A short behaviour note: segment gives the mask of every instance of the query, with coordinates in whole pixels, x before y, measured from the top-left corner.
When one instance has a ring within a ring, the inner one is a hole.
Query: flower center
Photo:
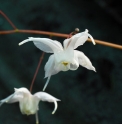
[[[32,114],[29,110],[25,110],[25,114],[29,115]]]
[[[62,62],[63,65],[66,66],[68,65],[68,62]]]

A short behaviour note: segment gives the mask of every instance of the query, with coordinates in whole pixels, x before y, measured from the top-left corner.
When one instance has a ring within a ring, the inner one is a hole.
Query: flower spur
[[[86,40],[87,40],[89,36],[95,46],[95,42],[92,36],[89,34],[87,28],[84,32],[78,33],[74,35],[70,38],[64,40],[63,45],[62,47],[61,43],[55,40],[52,40],[48,38],[37,38],[29,37],[29,39],[27,39],[19,43],[19,45],[21,45],[27,42],[32,41],[33,41],[34,45],[41,50],[47,53],[53,53],[49,58],[45,66],[45,78],[48,77],[48,78],[44,87],[43,90],[44,91],[48,84],[51,76],[55,74],[56,74],[61,71],[76,70],[79,66],[80,65],[90,70],[96,71],[94,67],[87,56],[85,56],[83,52],[77,50],[73,50],[75,49],[79,46],[84,44]]]

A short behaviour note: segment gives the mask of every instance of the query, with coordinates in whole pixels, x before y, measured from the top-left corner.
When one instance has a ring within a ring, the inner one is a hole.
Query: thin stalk
[[[34,83],[36,77],[39,69],[42,61],[44,57],[44,51],[41,56],[37,67],[32,80],[30,88],[30,92],[32,92],[32,90]]]
[[[8,17],[9,16],[5,16],[7,15],[0,10],[0,14],[4,17],[13,28],[14,29],[18,29],[16,27]]]
[[[99,40],[95,40],[95,43],[102,45],[111,47],[115,48],[120,49],[122,50],[122,45],[120,45],[116,44],[103,41]],[[90,40],[89,37],[87,41],[91,42],[91,38]]]
[[[38,114],[38,110],[35,115],[36,119],[36,124],[39,124]]]

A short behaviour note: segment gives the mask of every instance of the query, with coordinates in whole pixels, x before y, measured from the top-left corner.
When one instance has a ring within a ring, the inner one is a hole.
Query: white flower
[[[57,109],[57,101],[61,101],[60,100],[52,96],[47,93],[43,92],[38,92],[33,95],[31,94],[29,90],[23,87],[23,88],[16,89],[15,87],[15,92],[11,95],[4,99],[0,101],[0,106],[4,103],[10,103],[19,102],[19,104],[20,110],[22,114],[30,115],[32,114],[36,114],[36,121],[38,124],[38,119],[37,112],[39,109],[38,107],[40,100],[43,101],[54,102],[55,106],[54,111],[51,113],[54,114]]]
[[[92,64],[88,58],[83,54],[85,53],[75,50],[78,46],[83,45],[88,38],[89,36],[95,46],[95,43],[93,37],[89,34],[87,28],[85,31],[77,34],[68,39],[65,39],[62,46],[60,42],[46,38],[37,38],[29,37],[29,39],[27,39],[19,43],[19,45],[21,45],[32,40],[36,47],[43,51],[47,53],[54,53],[54,54],[50,56],[48,61],[47,62],[45,66],[45,78],[48,77],[47,81],[43,89],[43,91],[44,91],[50,79],[51,75],[57,74],[58,72],[63,71],[72,70],[76,70],[79,66],[80,65],[90,70],[96,71],[95,70],[95,69],[92,65]]]

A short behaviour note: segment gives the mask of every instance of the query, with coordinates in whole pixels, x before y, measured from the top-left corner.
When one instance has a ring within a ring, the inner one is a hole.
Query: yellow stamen
[[[66,67],[68,64],[68,62],[62,62],[62,65],[63,63]]]

